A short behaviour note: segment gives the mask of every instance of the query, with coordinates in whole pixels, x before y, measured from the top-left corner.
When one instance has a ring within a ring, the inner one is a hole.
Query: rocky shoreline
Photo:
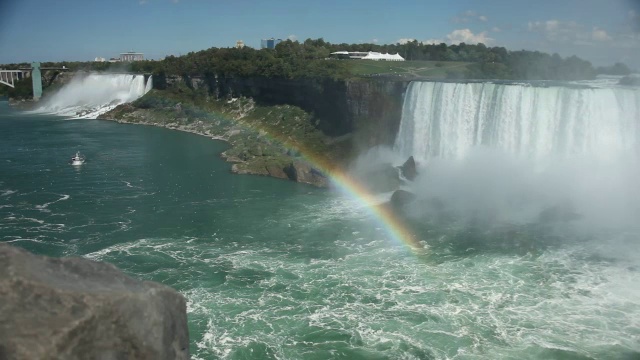
[[[237,174],[245,174],[267,176],[304,183],[320,187],[328,187],[329,181],[327,175],[303,159],[297,151],[291,149],[295,146],[286,146],[270,139],[264,129],[260,130],[251,129],[251,124],[246,123],[247,113],[254,111],[255,105],[250,99],[243,99],[244,104],[239,104],[238,107],[218,118],[210,113],[200,112],[193,116],[194,109],[180,103],[168,107],[156,108],[141,108],[133,104],[124,104],[98,117],[98,119],[117,122],[123,124],[135,124],[162,127],[167,129],[185,132],[228,143],[230,148],[220,154],[221,158],[232,164],[231,172]],[[300,117],[301,110],[288,105],[282,105],[273,110],[269,115],[273,115],[277,118],[285,118],[291,111]],[[232,121],[224,118],[229,116]],[[299,119],[305,122],[309,119]]]

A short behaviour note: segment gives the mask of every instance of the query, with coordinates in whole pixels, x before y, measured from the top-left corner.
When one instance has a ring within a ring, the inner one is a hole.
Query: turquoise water
[[[394,241],[357,201],[338,193],[271,178],[229,174],[230,166],[218,158],[227,145],[203,137],[158,128],[120,124],[96,120],[68,120],[59,117],[16,113],[0,101],[0,240],[38,253],[53,256],[79,256],[111,262],[132,276],[173,286],[187,298],[192,358],[197,359],[634,359],[640,357],[640,272],[637,266],[637,234],[622,232],[575,237],[567,241],[536,228],[520,228],[501,231],[456,227],[454,223],[428,221],[419,225],[423,242],[429,245],[428,255],[418,255]],[[87,156],[87,164],[75,169],[67,161],[78,150]],[[613,246],[627,250],[624,257],[606,254]]]

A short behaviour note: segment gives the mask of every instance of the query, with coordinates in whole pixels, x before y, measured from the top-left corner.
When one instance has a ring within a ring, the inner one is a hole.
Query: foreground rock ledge
[[[168,287],[156,283],[137,281],[125,275],[113,265],[79,258],[64,258],[60,259],[34,255],[24,250],[0,243],[0,359],[182,359],[189,359],[189,344],[185,300],[180,294]]]

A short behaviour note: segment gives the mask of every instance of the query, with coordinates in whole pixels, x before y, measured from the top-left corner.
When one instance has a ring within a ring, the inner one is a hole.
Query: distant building
[[[331,58],[344,59],[359,59],[363,60],[386,61],[405,61],[405,59],[398,54],[393,54],[374,52],[356,52],[338,51],[330,54]]]
[[[244,48],[245,46],[244,42],[242,40],[238,40],[235,47],[239,49]]]
[[[282,39],[277,39],[271,38],[269,39],[262,39],[261,42],[261,47],[262,49],[266,48],[271,49],[275,49],[275,46],[281,42],[282,42]]]
[[[119,58],[111,58],[107,61],[111,63],[117,62],[119,62],[122,60]]]
[[[97,57],[93,60],[96,62],[105,62],[106,60],[105,58],[101,57]]]
[[[125,62],[140,61],[144,60],[144,54],[142,53],[131,52],[127,52],[125,53],[121,53],[120,56],[120,61]]]

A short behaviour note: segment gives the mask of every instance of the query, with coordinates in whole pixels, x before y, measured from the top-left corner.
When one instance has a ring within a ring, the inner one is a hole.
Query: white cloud
[[[606,31],[597,27],[594,27],[592,31],[592,39],[596,41],[608,41],[613,39],[608,35]]]
[[[634,10],[630,10],[628,13],[628,19],[626,23],[629,32],[640,32],[640,13]]]
[[[482,43],[486,45],[494,43],[494,39],[489,37],[488,36],[487,31],[475,34],[468,28],[466,29],[459,29],[455,30],[446,36],[450,44],[459,44],[463,42],[467,44],[473,44]]]
[[[374,44],[376,44],[380,41],[376,38],[375,38],[370,41]]]
[[[493,32],[500,32],[503,30],[499,28],[500,27],[495,26],[490,30]]]
[[[139,5],[144,5],[148,3],[148,0],[139,0]]]
[[[640,47],[640,38],[630,31],[611,34],[604,29],[597,27],[589,28],[581,24],[571,21],[566,22],[557,20],[549,20],[545,21],[528,22],[528,31],[540,34],[548,43],[560,45],[600,46],[607,46],[623,48],[629,48]],[[632,10],[629,15],[637,15]]]
[[[488,17],[484,15],[479,14],[476,12],[472,10],[468,10],[452,18],[453,23],[466,23],[471,22],[477,20],[484,22],[488,21]]]
[[[415,39],[413,38],[401,38],[397,40],[396,43],[400,44],[404,44],[415,41]]]
[[[546,21],[537,21],[528,23],[528,27],[529,31],[534,31],[552,33],[557,31],[560,27],[561,22],[557,20],[548,20]],[[572,27],[571,23],[566,23],[565,27]]]
[[[421,41],[421,43],[427,45],[438,45],[442,43],[454,44],[457,45],[464,42],[466,44],[475,44],[482,43],[486,45],[490,45],[494,43],[495,39],[488,36],[488,32],[486,31],[475,34],[470,29],[466,28],[464,29],[458,29],[453,31],[445,36],[446,39],[438,38],[433,38]],[[408,41],[412,41],[414,39],[400,39],[398,42],[402,44]]]
[[[429,39],[424,41],[421,43],[428,45],[438,45],[442,43],[445,43],[445,41],[441,39]]]
[[[547,40],[551,42],[572,43],[576,44],[588,42],[592,38],[592,34],[583,26],[573,21],[565,22],[553,19],[553,20],[529,22],[528,27],[529,31],[539,33]]]
[[[297,40],[297,36],[293,34],[292,34],[288,36],[287,39],[292,41],[296,41]]]

